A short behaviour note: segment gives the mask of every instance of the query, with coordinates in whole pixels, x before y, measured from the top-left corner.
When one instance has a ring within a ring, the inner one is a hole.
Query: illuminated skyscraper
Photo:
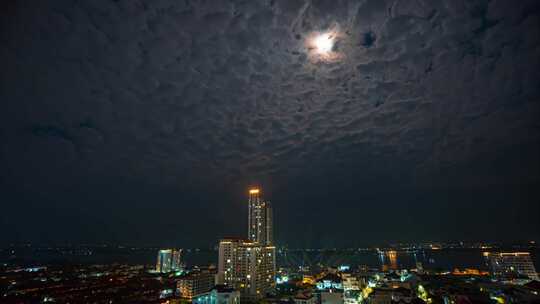
[[[253,242],[256,242],[262,245],[271,245],[273,241],[273,227],[272,208],[270,202],[264,201],[262,198],[260,189],[255,188],[250,190],[249,189],[248,212],[248,239]]]
[[[156,267],[156,272],[164,273],[168,273],[174,271],[179,271],[183,270],[183,266],[181,262],[181,254],[182,250],[172,249],[162,249],[158,251]]]
[[[162,249],[158,251],[158,253],[156,267],[156,272],[165,273],[171,272],[171,267],[172,249]]]
[[[184,265],[182,262],[182,249],[174,249],[172,250],[171,265],[171,269],[176,272],[179,271],[183,271],[184,269]]]
[[[219,244],[218,279],[218,283],[227,285],[240,291],[242,298],[249,300],[256,300],[264,297],[274,286],[274,281],[276,264],[275,255],[275,248],[272,244],[272,211],[270,203],[262,200],[260,189],[250,189],[248,203],[249,214],[248,239],[236,238],[232,238],[222,239]]]

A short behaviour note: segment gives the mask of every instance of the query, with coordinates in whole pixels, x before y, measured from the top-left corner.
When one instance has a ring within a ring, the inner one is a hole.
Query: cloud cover
[[[539,183],[539,135],[540,57],[539,8],[537,1],[452,1],[358,0],[183,1],[10,1],[2,17],[1,54],[2,183],[7,201],[16,202],[25,196],[36,211],[36,198],[46,197],[61,219],[73,214],[66,206],[70,200],[90,191],[88,214],[79,216],[109,223],[131,203],[107,203],[114,217],[108,218],[99,202],[108,198],[87,189],[94,185],[104,193],[114,192],[142,206],[131,225],[136,226],[145,212],[160,208],[161,201],[170,201],[177,212],[198,212],[186,200],[200,199],[208,209],[217,208],[214,230],[228,229],[225,214],[242,220],[244,216],[223,209],[221,199],[226,192],[241,193],[249,183],[262,183],[282,208],[281,226],[292,225],[296,214],[310,213],[316,223],[324,219],[322,206],[335,199],[337,210],[353,214],[382,211],[364,205],[396,202],[403,190],[421,215],[408,215],[412,231],[422,231],[421,218],[433,217],[437,210],[426,211],[423,201],[450,200],[451,195],[438,193],[419,200],[422,194],[457,188],[456,201],[480,192],[477,203],[492,200],[493,188],[509,187],[509,201]],[[322,31],[337,25],[341,34],[334,49],[342,58],[333,62],[313,61],[304,42],[313,31]],[[534,209],[539,193],[519,197],[520,211]],[[6,217],[3,224],[17,227],[21,239],[29,234]],[[140,199],[138,187],[151,189],[148,199]],[[540,228],[531,218],[525,217],[526,229]],[[463,211],[480,216],[484,207]],[[243,200],[242,194],[233,194],[229,201]],[[187,230],[178,222],[173,229]],[[210,229],[201,239],[213,237]],[[283,240],[293,239],[282,230]],[[342,194],[356,189],[362,194]],[[317,236],[319,229],[314,225],[312,234]],[[391,238],[390,232],[379,237]]]

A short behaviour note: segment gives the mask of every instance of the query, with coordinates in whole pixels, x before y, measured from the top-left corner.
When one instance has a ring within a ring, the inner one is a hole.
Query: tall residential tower
[[[261,196],[261,190],[257,188],[249,190],[248,211],[248,238],[250,241],[258,243],[262,245],[271,245],[273,241],[273,227],[272,208],[270,202],[263,200]]]
[[[239,290],[242,298],[253,301],[263,298],[274,286],[274,279],[276,268],[275,248],[272,244],[272,210],[269,203],[262,199],[260,189],[250,189],[248,203],[249,214],[248,218],[249,224],[248,235],[248,239],[238,238],[228,238],[220,240],[219,246],[218,277],[218,282]]]

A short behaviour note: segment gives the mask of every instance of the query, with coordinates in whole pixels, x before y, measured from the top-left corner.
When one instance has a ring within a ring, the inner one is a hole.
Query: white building
[[[218,283],[223,284],[236,289],[240,291],[243,298],[250,299],[259,299],[264,297],[266,293],[272,290],[274,286],[275,268],[275,247],[271,246],[262,246],[257,243],[246,240],[229,238],[221,240],[219,245],[218,276]]]

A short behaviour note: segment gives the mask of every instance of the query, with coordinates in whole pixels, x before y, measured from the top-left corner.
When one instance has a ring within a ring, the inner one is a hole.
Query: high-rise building
[[[258,243],[236,238],[228,238],[220,240],[219,251],[218,283],[227,285],[239,290],[243,298],[250,299],[259,299],[265,296],[267,292],[271,291],[274,285],[275,267],[275,246],[263,246]]]
[[[162,249],[158,251],[158,253],[156,267],[156,272],[162,273],[166,273],[171,272],[171,267],[172,249]]]
[[[222,239],[219,244],[218,279],[218,284],[224,284],[240,291],[243,299],[254,300],[262,298],[274,287],[275,267],[276,263],[275,252],[275,248],[272,244],[272,211],[270,203],[263,201],[260,189],[250,189],[249,194],[248,206],[249,210],[248,239],[236,238],[230,238]]]
[[[529,252],[484,252],[484,256],[488,259],[491,268],[491,272],[494,277],[501,278],[510,277],[517,274],[525,276],[532,280],[540,280],[536,271]]]
[[[162,249],[158,251],[156,267],[156,272],[163,273],[167,273],[175,271],[179,271],[183,270],[183,266],[181,261],[181,257],[182,249]]]
[[[184,269],[184,265],[182,262],[182,249],[175,249],[177,250],[172,250],[171,265],[172,271],[183,271]]]
[[[248,211],[248,239],[253,242],[256,242],[262,245],[271,245],[273,241],[273,227],[272,208],[270,202],[262,200],[261,191],[259,188],[254,188],[249,190]]]

